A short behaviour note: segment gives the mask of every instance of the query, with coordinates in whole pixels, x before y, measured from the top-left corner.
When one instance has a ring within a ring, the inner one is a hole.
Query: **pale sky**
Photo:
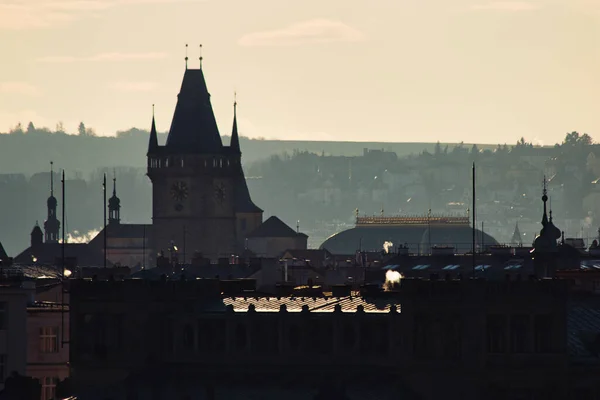
[[[53,128],[59,120],[72,132],[80,120],[103,136],[133,127],[150,129],[152,103],[156,104],[157,128],[165,132],[169,127],[184,69],[185,43],[189,43],[190,68],[198,66],[199,44],[203,44],[204,70],[222,135],[231,130],[233,91],[238,93],[238,115],[241,134],[252,137],[318,140],[514,143],[520,136],[539,144],[552,144],[562,139],[567,131],[587,132],[600,142],[600,0],[541,0],[517,1],[457,0],[0,0],[0,131],[6,131],[20,121]]]

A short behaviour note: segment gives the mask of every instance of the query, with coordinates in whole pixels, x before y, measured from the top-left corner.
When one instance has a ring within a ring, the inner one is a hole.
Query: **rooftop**
[[[233,306],[234,312],[248,312],[250,307],[254,306],[256,312],[280,312],[284,305],[287,312],[302,312],[303,309],[309,312],[332,313],[339,305],[339,311],[346,313],[356,313],[360,306],[365,313],[390,313],[393,304],[399,312],[401,306],[394,298],[369,298],[361,297],[347,296],[345,297],[235,297],[227,297],[222,300],[226,306]]]

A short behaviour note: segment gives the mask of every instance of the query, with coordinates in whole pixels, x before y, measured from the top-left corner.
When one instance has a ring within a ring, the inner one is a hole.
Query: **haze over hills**
[[[295,226],[300,219],[301,230],[309,235],[309,246],[316,247],[329,236],[352,225],[355,208],[366,214],[379,214],[383,208],[387,214],[426,213],[428,208],[439,213],[465,213],[470,201],[471,163],[476,160],[479,172],[478,213],[486,223],[486,230],[501,242],[509,239],[518,220],[527,242],[539,229],[539,195],[542,177],[549,176],[556,221],[569,235],[595,235],[595,227],[600,224],[600,203],[595,183],[600,174],[600,146],[592,144],[591,137],[574,132],[567,135],[562,143],[553,147],[536,147],[523,139],[515,145],[474,145],[470,144],[284,141],[241,138],[241,145],[249,189],[255,202],[265,210],[265,218],[275,214],[290,226]],[[66,230],[72,241],[89,239],[102,225],[102,174],[117,175],[117,193],[121,199],[123,223],[146,223],[150,221],[152,204],[150,180],[145,176],[149,132],[136,129],[117,133],[116,137],[97,137],[83,126],[78,136],[36,128],[32,124],[27,129],[0,135],[0,218],[0,240],[10,255],[17,254],[27,246],[32,227],[46,219],[46,202],[49,192],[49,162],[54,161],[56,183],[60,181],[59,170],[66,169],[67,203]],[[166,136],[163,132],[158,139],[164,143]]]
[[[62,132],[53,132],[46,129],[34,129],[0,135],[0,174],[19,173],[28,175],[47,170],[50,161],[54,161],[57,168],[63,168],[71,173],[86,176],[100,168],[115,167],[145,167],[149,131],[133,128],[119,133],[115,136],[93,136],[93,131],[88,130],[88,134],[73,135]],[[242,161],[246,165],[277,154],[290,153],[296,150],[338,156],[357,156],[363,154],[364,148],[375,149],[383,149],[394,152],[401,157],[426,151],[433,152],[436,143],[337,142],[331,141],[288,141],[261,139],[251,139],[241,136],[241,146],[243,154]],[[159,144],[166,141],[166,133],[159,133]],[[477,145],[483,149],[496,147],[493,145]],[[445,143],[441,145],[453,147],[457,144]],[[230,137],[223,135],[224,140],[227,144]]]

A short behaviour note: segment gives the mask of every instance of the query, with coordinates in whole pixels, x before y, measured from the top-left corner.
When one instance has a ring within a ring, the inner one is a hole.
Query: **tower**
[[[173,243],[181,252],[184,242],[189,255],[198,252],[209,258],[228,257],[243,250],[244,235],[262,222],[262,210],[251,202],[241,163],[241,153],[237,131],[236,108],[234,104],[234,121],[230,146],[224,146],[215,119],[202,69],[186,69],[166,143],[159,146],[154,115],[153,116],[147,156],[147,173],[152,183],[153,246],[157,252],[168,249]]]
[[[108,209],[109,213],[108,218],[108,224],[113,225],[120,224],[120,200],[116,194],[116,175],[113,178],[113,193],[108,203]]]
[[[60,227],[60,223],[57,217],[56,211],[57,207],[57,200],[54,196],[53,191],[53,162],[51,162],[50,187],[50,196],[47,200],[47,218],[44,224],[44,232],[45,230],[44,238],[46,243],[58,243]]]

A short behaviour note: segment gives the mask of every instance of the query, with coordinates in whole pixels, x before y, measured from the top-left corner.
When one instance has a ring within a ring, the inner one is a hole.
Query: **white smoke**
[[[66,243],[88,243],[95,237],[99,234],[99,230],[91,230],[86,233],[81,233],[77,230],[72,231],[74,232],[66,234]],[[59,241],[62,243],[62,240]]]
[[[389,270],[386,273],[386,279],[384,284],[383,287],[385,291],[389,291],[393,289],[395,285],[399,285],[402,279],[403,279],[403,275],[397,271]]]
[[[390,253],[390,249],[393,248],[393,243],[390,241],[385,241],[383,244],[383,248],[386,254],[388,254]]]

